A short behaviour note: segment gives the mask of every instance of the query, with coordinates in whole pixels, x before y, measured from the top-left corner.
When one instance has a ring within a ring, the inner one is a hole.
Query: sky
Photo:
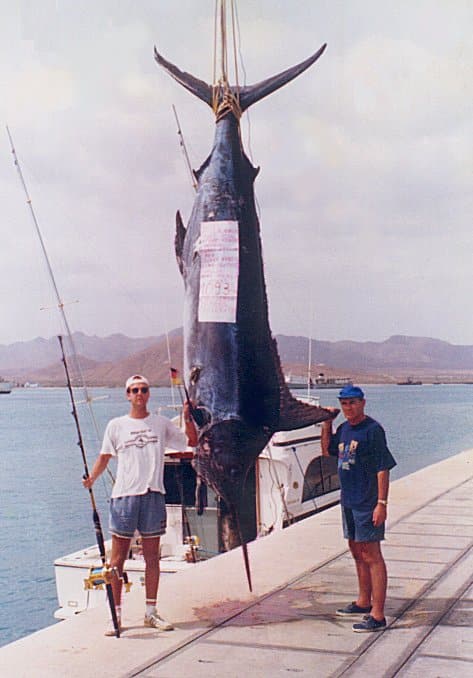
[[[260,219],[272,332],[308,336],[321,340],[381,341],[394,334],[435,337],[457,344],[473,344],[472,282],[473,56],[473,5],[470,0],[372,0],[238,0],[239,81],[252,84],[298,63],[327,42],[326,52],[307,72],[245,113],[241,121],[244,146],[254,165],[262,168],[255,183]],[[52,336],[61,330],[56,303],[32,219],[13,160],[5,126],[10,130],[71,329],[101,336],[119,332],[132,336],[159,335],[182,324],[183,287],[174,256],[175,210],[180,209],[186,223],[190,213],[194,193],[179,142],[172,106],[176,107],[193,168],[198,168],[210,152],[215,125],[212,111],[173,81],[153,60],[153,45],[169,60],[209,83],[213,77],[214,0],[0,0],[0,122],[0,195],[2,240],[0,266],[2,270],[0,344]]]

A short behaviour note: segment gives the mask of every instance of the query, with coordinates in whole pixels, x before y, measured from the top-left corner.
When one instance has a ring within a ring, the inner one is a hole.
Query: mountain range
[[[349,376],[358,382],[396,382],[400,377],[413,376],[432,380],[453,381],[471,381],[473,377],[473,346],[452,344],[438,339],[395,335],[382,342],[333,341],[311,341],[312,377],[322,372],[327,376]],[[182,369],[182,329],[178,328],[166,336],[135,338],[116,333],[104,338],[77,333],[73,335],[75,349],[80,358],[81,370],[87,385],[120,386],[132,372],[145,373],[155,385],[169,384],[169,366]],[[64,385],[64,369],[60,359],[59,345],[56,337],[45,339],[39,337],[33,340],[0,346],[0,373],[4,378],[20,382],[38,382],[44,385]],[[309,339],[302,336],[276,335],[279,351],[286,374],[307,376],[309,355]]]

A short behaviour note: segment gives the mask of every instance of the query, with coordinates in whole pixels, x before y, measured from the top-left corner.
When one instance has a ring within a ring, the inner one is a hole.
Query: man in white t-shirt
[[[116,574],[111,580],[118,621],[121,627],[121,599],[123,566],[129,552],[131,539],[136,529],[141,534],[145,564],[146,609],[144,625],[162,630],[172,630],[173,626],[159,615],[156,608],[157,594],[159,582],[159,554],[160,538],[166,528],[165,490],[163,481],[164,469],[164,453],[166,446],[177,450],[197,445],[197,432],[189,414],[188,404],[184,404],[185,435],[168,418],[149,412],[147,406],[150,395],[149,381],[143,375],[134,375],[126,381],[126,391],[130,406],[129,414],[112,419],[107,425],[101,450],[88,478],[83,480],[84,486],[89,489],[106,468],[111,457],[117,457],[117,473],[110,504],[110,530],[112,534],[112,550],[110,564]],[[106,631],[106,635],[116,635],[112,627]]]

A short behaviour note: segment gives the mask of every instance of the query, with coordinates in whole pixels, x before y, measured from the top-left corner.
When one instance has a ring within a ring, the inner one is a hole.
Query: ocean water
[[[53,563],[56,558],[95,542],[89,496],[82,486],[83,463],[67,390],[63,388],[16,389],[9,395],[0,395],[0,645],[6,644],[43,627],[56,623],[52,615],[57,607]],[[392,474],[393,480],[473,446],[473,385],[373,386],[365,386],[368,413],[382,423],[386,431],[389,446],[398,463]],[[100,397],[92,404],[100,435],[109,419],[128,411],[123,389],[92,389],[92,395]],[[100,446],[87,407],[79,404],[78,408],[90,468]],[[109,483],[98,481],[94,488],[103,527],[107,534]],[[151,404],[154,408],[171,403],[171,389],[153,389]],[[322,405],[337,405],[337,391],[319,391]]]

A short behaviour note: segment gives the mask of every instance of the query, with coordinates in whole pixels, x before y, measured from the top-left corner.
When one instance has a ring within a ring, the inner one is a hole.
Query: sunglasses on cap
[[[128,388],[128,392],[136,395],[137,394],[140,392],[143,394],[147,394],[149,390],[149,387],[145,386],[143,387],[136,387]]]

